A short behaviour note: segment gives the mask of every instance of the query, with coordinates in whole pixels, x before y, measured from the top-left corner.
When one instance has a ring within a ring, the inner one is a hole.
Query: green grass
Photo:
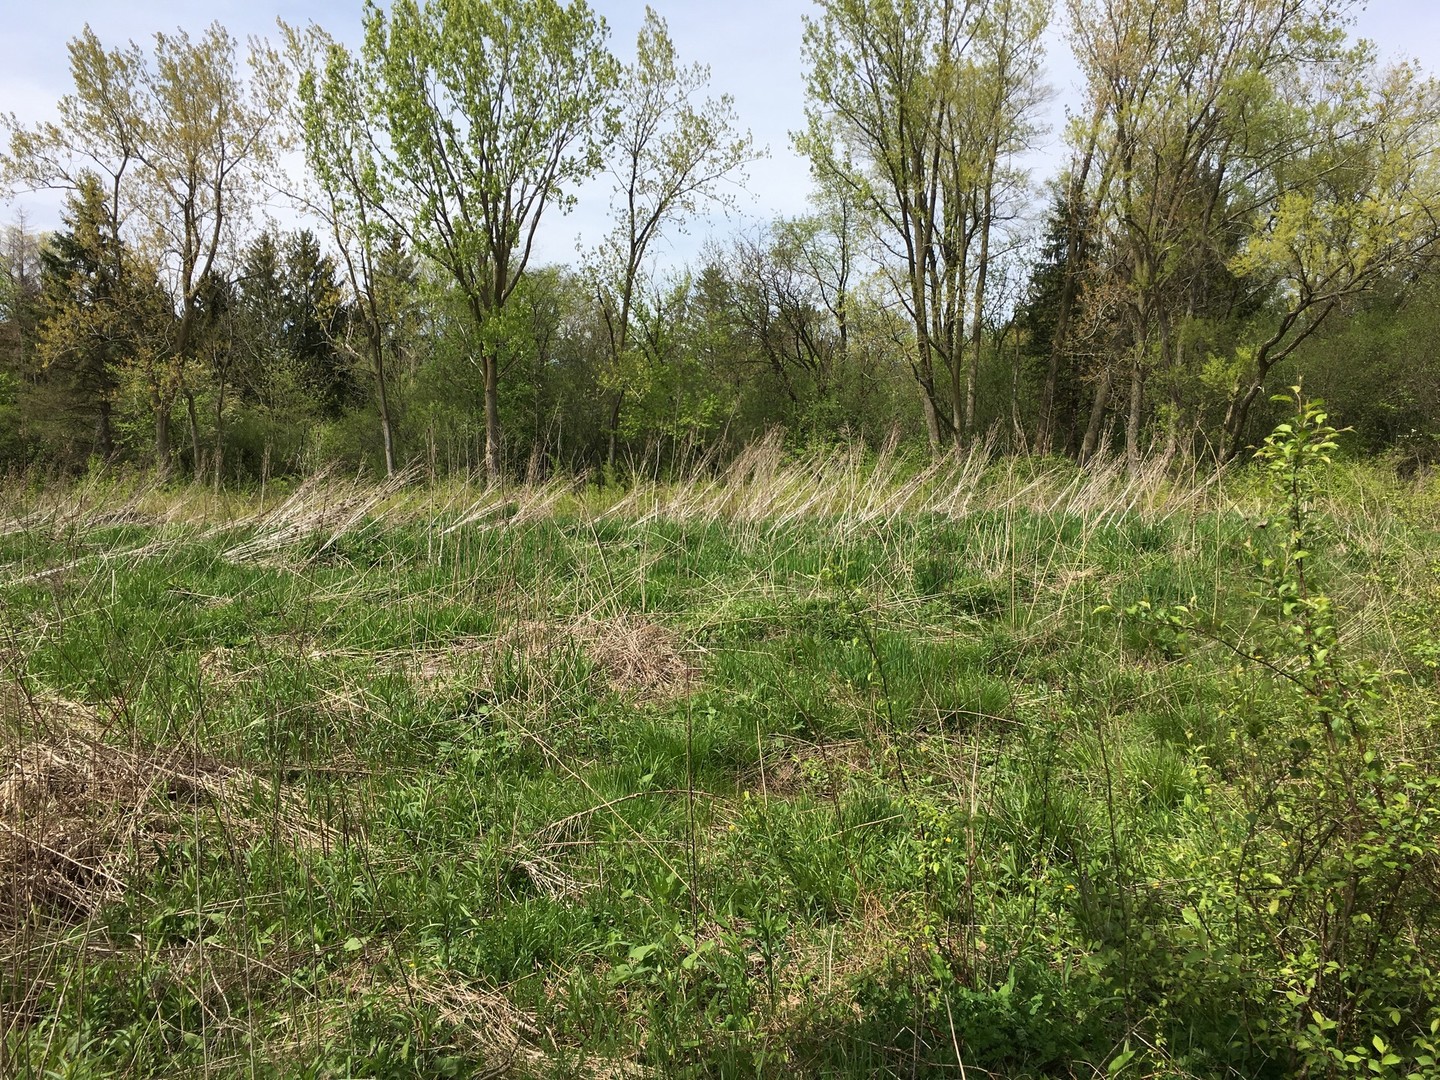
[[[1269,945],[1206,916],[1251,895],[1227,852],[1270,866],[1287,841],[1231,812],[1257,803],[1266,735],[1297,709],[1284,679],[1208,639],[1172,640],[1124,608],[1185,603],[1217,627],[1262,624],[1246,541],[1263,506],[1247,476],[1201,487],[1012,464],[914,469],[846,460],[823,470],[755,461],[723,482],[618,493],[311,484],[284,498],[100,487],[12,491],[13,521],[0,537],[0,826],[0,1074],[19,1076],[241,1076],[1008,1075],[1288,1076],[1299,1036],[1273,1028],[1269,999],[1304,983],[1259,966]],[[1440,499],[1354,469],[1332,479],[1324,576],[1352,662],[1383,674],[1369,691],[1390,758],[1434,775]],[[1353,990],[1385,1001],[1372,1035],[1420,1060],[1436,1002],[1421,991],[1391,1023],[1396,992],[1375,981]],[[1435,946],[1433,919],[1403,924],[1421,951]],[[1436,873],[1432,854],[1420,852],[1411,881]]]

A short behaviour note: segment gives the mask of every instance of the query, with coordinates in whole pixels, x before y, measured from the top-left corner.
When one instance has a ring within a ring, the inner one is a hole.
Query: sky
[[[819,9],[812,0],[650,0],[667,22],[681,60],[710,66],[712,94],[732,94],[740,121],[769,155],[749,166],[744,190],[735,190],[735,209],[725,216],[695,222],[685,235],[670,236],[668,259],[692,258],[704,235],[805,211],[810,184],[807,164],[791,149],[790,133],[803,127],[804,87],[800,50],[803,17]],[[155,31],[183,28],[194,34],[218,19],[240,40],[252,35],[274,36],[277,15],[293,23],[314,21],[345,42],[358,42],[362,0],[207,0],[202,4],[173,0],[3,0],[7,10],[0,36],[0,109],[28,123],[53,117],[56,101],[70,88],[66,44],[87,22],[107,46],[134,40],[144,45]],[[1385,59],[1416,58],[1427,71],[1440,74],[1440,0],[1373,0],[1356,14],[1354,34],[1372,39]],[[580,249],[597,241],[607,228],[608,186],[602,179],[582,190],[577,208],[567,216],[552,215],[542,222],[538,257],[541,261],[572,262]],[[1049,36],[1047,80],[1055,92],[1049,107],[1049,132],[1031,159],[1037,185],[1061,161],[1064,109],[1078,98],[1079,79],[1057,24]],[[611,30],[611,49],[624,60],[633,55],[635,37],[646,10],[644,0],[590,0]],[[0,223],[13,222],[22,212],[30,229],[45,230],[58,225],[61,198],[48,194],[28,194],[0,208]],[[295,218],[279,205],[274,210],[282,224]]]

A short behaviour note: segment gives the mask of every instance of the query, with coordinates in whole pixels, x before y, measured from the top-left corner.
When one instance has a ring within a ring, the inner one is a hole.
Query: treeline
[[[1349,39],[1342,0],[1070,0],[1061,14],[1046,0],[825,0],[804,27],[808,125],[796,138],[815,179],[811,213],[710,237],[690,267],[660,267],[661,241],[733,202],[758,151],[727,96],[710,94],[708,70],[679,59],[662,18],[648,10],[631,59],[611,55],[607,28],[581,0],[401,0],[365,7],[363,44],[351,51],[318,27],[287,27],[243,56],[224,27],[107,48],[87,27],[69,45],[73,84],[52,124],[8,119],[0,175],[11,192],[66,190],[62,227],[41,237],[20,222],[6,232],[0,268],[0,467],[81,470],[94,461],[133,462],[221,482],[340,464],[502,472],[663,465],[781,427],[798,441],[911,439],[938,452],[984,439],[1020,452],[1232,457],[1252,442],[1270,392],[1303,377],[1369,451],[1399,445],[1424,458],[1440,432],[1440,385],[1434,373],[1440,194],[1440,87],[1412,65],[1380,66],[1370,45]],[[1042,134],[1044,32],[1063,13],[1086,89],[1064,133],[1068,162],[1057,177],[1035,178],[1022,165]],[[572,266],[536,265],[535,240],[596,174],[612,181],[611,232]],[[282,230],[263,215],[280,196],[302,224]]]

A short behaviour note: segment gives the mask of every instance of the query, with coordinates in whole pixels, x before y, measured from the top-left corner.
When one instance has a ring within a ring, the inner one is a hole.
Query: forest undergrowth
[[[383,486],[326,475],[286,489],[233,493],[112,478],[6,487],[0,549],[0,1074],[19,1077],[779,1076],[1440,1076],[1440,486],[1331,458],[1325,415],[1307,405],[1243,468],[1215,477],[972,456],[919,466],[894,453],[791,457],[763,442],[712,478],[602,490],[560,481],[497,489],[403,477]]]

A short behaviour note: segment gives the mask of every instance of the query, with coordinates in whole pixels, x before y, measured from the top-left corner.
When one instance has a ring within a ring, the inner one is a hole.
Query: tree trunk
[[[922,380],[921,385],[921,393],[922,413],[925,421],[927,433],[931,450],[938,454],[941,446],[942,434],[939,414],[935,404],[933,393],[933,386],[927,386]]]
[[[488,483],[497,484],[502,479],[503,465],[501,450],[501,435],[498,405],[498,357],[488,352],[483,359],[484,379],[485,434],[485,466]]]
[[[186,401],[188,425],[192,447],[193,460],[192,465],[193,477],[197,480],[201,479],[204,469],[203,452],[201,448],[197,409],[193,392],[188,387],[183,391]]]
[[[224,442],[223,412],[225,399],[226,379],[222,373],[218,388],[215,412],[215,432],[213,458],[213,480],[216,491],[220,489],[222,481],[224,454],[223,448]]]
[[[607,437],[606,466],[613,469],[616,461],[618,437],[618,425],[623,404],[624,392],[623,387],[616,391],[607,415]]]
[[[1236,459],[1244,449],[1243,440],[1247,425],[1249,411],[1264,389],[1263,378],[1268,371],[1257,375],[1248,389],[1242,393],[1238,392],[1229,403],[1223,425],[1225,436],[1225,446],[1222,452],[1222,461],[1227,462]]]
[[[1127,468],[1131,473],[1138,472],[1141,462],[1140,431],[1143,409],[1146,374],[1145,365],[1137,358],[1132,366],[1125,433],[1125,440]]]
[[[1244,450],[1243,439],[1247,424],[1249,411],[1258,397],[1264,392],[1264,385],[1269,372],[1278,361],[1271,358],[1271,349],[1288,328],[1288,324],[1273,338],[1262,345],[1258,351],[1255,360],[1255,370],[1249,387],[1242,393],[1238,389],[1229,402],[1222,426],[1225,436],[1226,444],[1222,451],[1222,462],[1228,462],[1235,459]]]
[[[1079,456],[1082,464],[1088,462],[1098,450],[1101,432],[1113,382],[1113,369],[1107,364],[1100,382],[1097,386]]]
[[[172,448],[169,426],[170,422],[171,402],[157,396],[153,402],[155,418],[154,454],[156,470],[161,479],[168,479],[171,469]]]
[[[936,454],[940,453],[942,435],[940,418],[934,398],[934,381],[925,277],[928,263],[929,239],[924,221],[912,209],[909,274],[913,317],[916,333],[916,350],[915,373],[922,389],[922,408],[931,450]]]
[[[963,378],[964,362],[960,349],[952,352],[950,366],[950,396],[951,406],[950,423],[952,439],[957,450],[963,450],[965,428],[964,403],[966,397],[965,383]]]
[[[1021,348],[1021,338],[1019,325],[1015,325],[1015,340],[1013,348],[1009,407],[1011,421],[1012,439],[1016,447],[1023,450],[1028,449],[1024,425],[1021,417],[1019,399],[1019,389],[1022,375],[1023,355]],[[1004,336],[1002,331],[1001,341],[997,347],[1003,354]]]
[[[95,429],[95,450],[98,456],[104,461],[109,462],[113,455],[113,430],[110,401],[102,396],[98,406]]]
[[[388,392],[382,348],[378,343],[372,341],[372,347],[377,384],[377,398],[387,478],[393,477],[397,469],[395,444],[388,400]]]
[[[958,273],[959,288],[962,294],[956,301],[955,312],[949,320],[947,342],[949,353],[951,380],[951,403],[950,422],[952,438],[957,450],[963,450],[965,437],[969,430],[967,415],[967,405],[973,377],[968,364],[969,355],[964,343],[965,299],[963,292],[968,274],[968,237],[965,252],[962,256]]]
[[[967,435],[974,436],[978,391],[978,379],[983,346],[983,326],[984,306],[987,284],[991,222],[993,212],[995,155],[989,159],[982,203],[980,227],[980,243],[973,301],[972,339],[973,343],[967,374],[964,423]]]

